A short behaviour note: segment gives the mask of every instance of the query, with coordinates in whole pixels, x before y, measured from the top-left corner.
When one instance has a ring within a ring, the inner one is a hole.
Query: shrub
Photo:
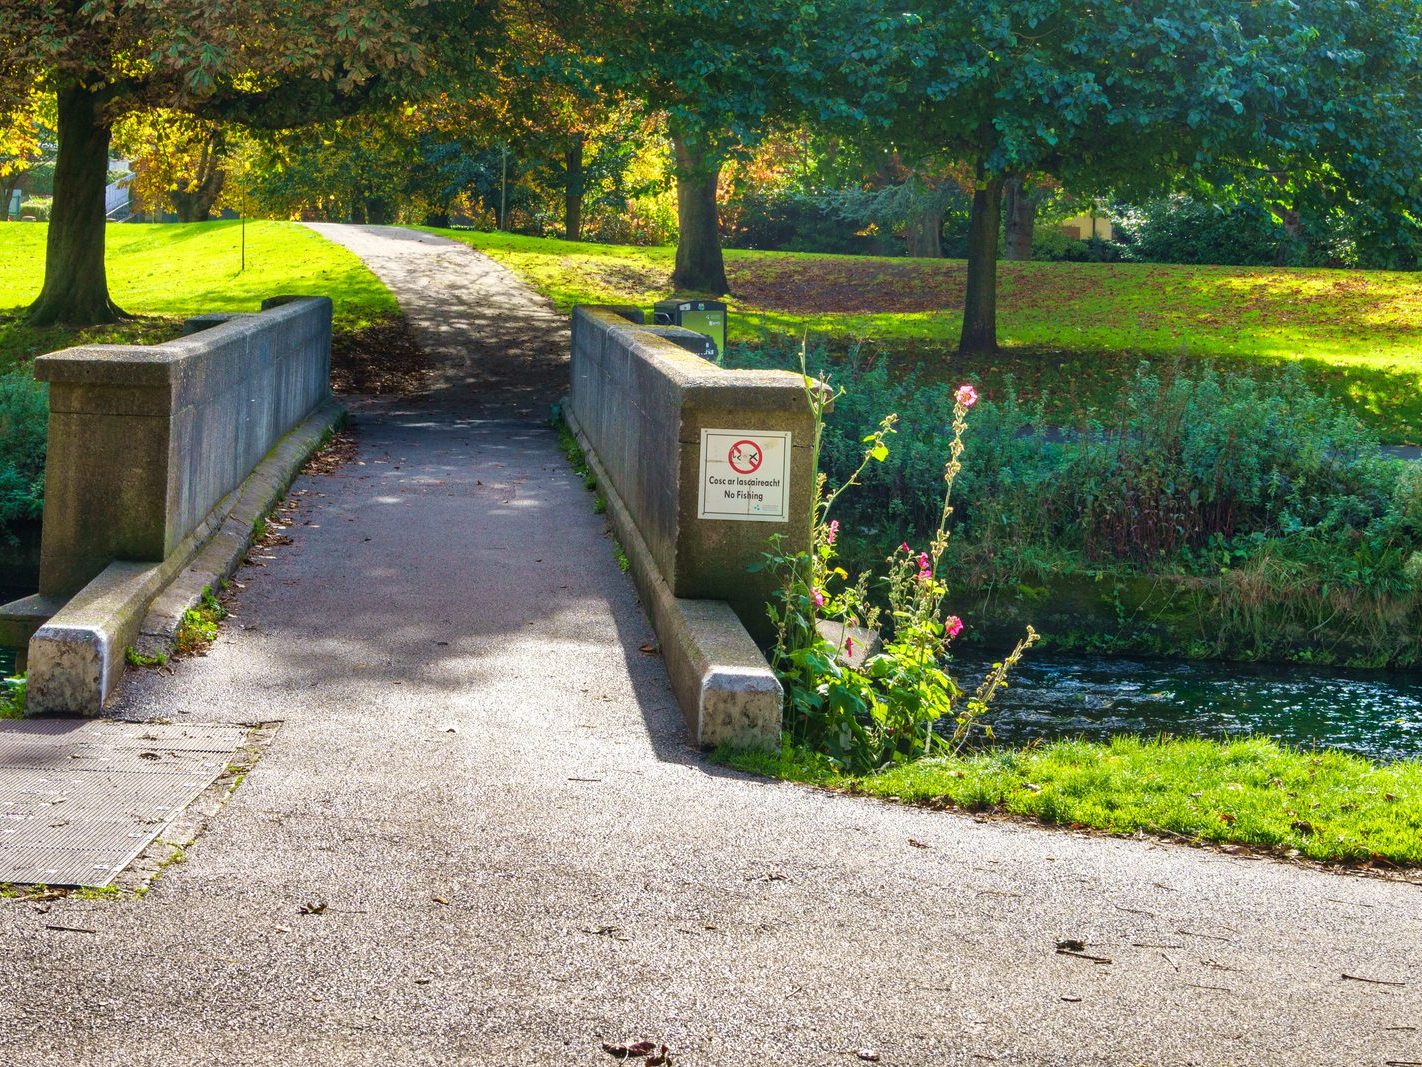
[[[771,192],[747,191],[728,213],[725,242],[728,247],[784,251],[847,254],[868,254],[880,251],[879,244],[874,238],[856,235],[857,226],[842,215],[838,198],[831,196],[820,197],[796,192]]]
[[[1127,259],[1183,264],[1260,265],[1298,264],[1303,261],[1303,247],[1265,207],[1246,203],[1224,207],[1180,196],[1154,200],[1132,210],[1118,212],[1118,223]]]
[[[23,370],[0,375],[0,540],[13,538],[12,527],[21,522],[38,520],[42,509],[48,414],[46,386],[36,382]]]
[[[1335,402],[1310,390],[1296,367],[1271,380],[1141,364],[1109,421],[1066,430],[1046,428],[1041,404],[1019,402],[1008,379],[974,409],[956,504],[954,550],[1008,570],[1046,557],[1070,561],[1081,573],[1109,569],[1215,577],[1254,558],[1287,563],[1294,580],[1379,594],[1417,589],[1412,555],[1422,549],[1422,468],[1383,457],[1374,436]],[[875,548],[930,535],[937,521],[942,485],[937,470],[952,419],[953,396],[947,387],[912,376],[891,377],[885,363],[856,352],[832,361],[822,351],[810,355],[810,372],[833,379],[846,390],[826,420],[821,451],[823,469],[834,482],[853,472],[882,411],[899,413],[893,453],[864,472],[861,485],[841,516],[849,530]],[[785,349],[733,349],[728,358],[732,365],[795,366]]]
[[[47,197],[22,200],[20,207],[20,219],[30,215],[37,221],[48,221],[50,217],[52,198]]]

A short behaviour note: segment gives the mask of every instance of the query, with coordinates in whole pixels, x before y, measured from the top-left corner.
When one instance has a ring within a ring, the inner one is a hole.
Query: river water
[[[1016,745],[1035,738],[1083,737],[1098,741],[1119,733],[1191,735],[1218,739],[1246,735],[1266,735],[1293,746],[1337,748],[1378,760],[1422,758],[1422,672],[1370,672],[1311,668],[1029,653],[986,716],[1000,742]],[[986,661],[959,656],[953,668],[964,688],[974,688],[990,666]]]

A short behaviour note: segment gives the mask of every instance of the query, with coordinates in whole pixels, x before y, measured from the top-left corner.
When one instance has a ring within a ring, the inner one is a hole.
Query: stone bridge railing
[[[0,608],[0,643],[28,645],[29,707],[32,712],[97,713],[121,675],[126,649],[137,641],[150,606],[214,540],[223,541],[223,560],[245,546],[253,521],[268,510],[310,447],[340,414],[329,393],[332,302],[326,298],[281,298],[267,301],[259,314],[205,316],[188,322],[186,336],[157,346],[81,346],[37,358],[34,376],[50,384],[50,412],[39,594]]]
[[[572,315],[571,392],[564,413],[595,469],[611,518],[659,637],[671,680],[697,742],[773,745],[779,738],[781,689],[752,637],[768,638],[766,608],[774,578],[748,569],[762,558],[772,534],[779,534],[790,552],[808,547],[815,482],[812,417],[801,376],[781,371],[726,370],[692,353],[704,350],[704,338],[681,329],[641,326],[634,311],[580,306]]]

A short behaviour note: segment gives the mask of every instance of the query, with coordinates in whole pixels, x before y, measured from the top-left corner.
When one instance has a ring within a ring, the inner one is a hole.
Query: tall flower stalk
[[[944,611],[948,590],[941,568],[950,535],[952,489],[961,467],[968,413],[979,397],[971,385],[956,391],[943,477],[945,485],[941,519],[926,549],[917,551],[905,542],[888,560],[882,583],[889,607],[880,649],[871,656],[855,650],[856,631],[865,645],[875,639],[882,618],[868,595],[873,577],[863,573],[854,581],[836,564],[840,525],[830,512],[843,493],[858,482],[871,463],[887,459],[898,416],[886,415],[875,432],[865,437],[863,459],[844,484],[830,490],[822,473],[817,478],[811,545],[808,552],[786,553],[782,538],[773,538],[762,565],[780,578],[780,588],[768,609],[777,635],[771,659],[786,692],[786,731],[792,743],[817,749],[850,772],[862,772],[930,754],[938,744],[961,750],[1013,667],[1038,638],[1030,626],[1025,637],[970,698],[946,670],[949,644],[964,631],[963,620]],[[801,369],[814,422],[813,450],[817,470],[825,415],[842,394],[807,374],[805,345],[801,347]],[[937,725],[945,718],[954,724],[945,738]]]

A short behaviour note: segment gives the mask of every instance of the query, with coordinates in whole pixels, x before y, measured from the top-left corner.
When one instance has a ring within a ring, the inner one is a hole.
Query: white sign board
[[[788,519],[791,442],[792,432],[721,429],[703,429],[701,439],[699,504],[697,517],[704,519],[783,522]]]

